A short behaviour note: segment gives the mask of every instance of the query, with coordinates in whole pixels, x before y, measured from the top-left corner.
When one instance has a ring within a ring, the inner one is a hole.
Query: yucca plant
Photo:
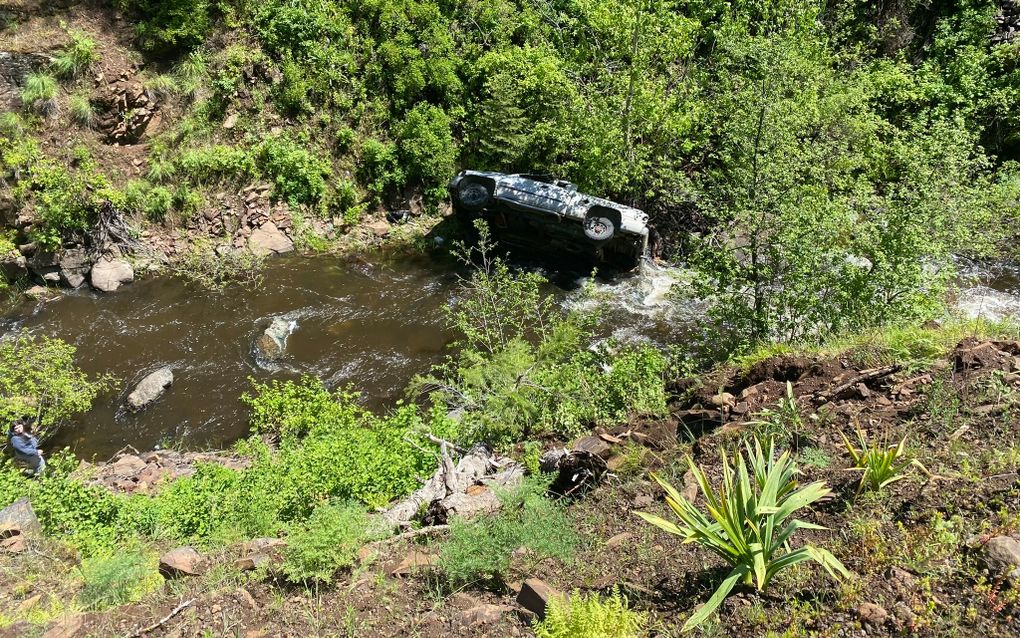
[[[867,436],[863,429],[858,428],[856,431],[859,447],[855,447],[845,435],[841,433],[845,445],[854,463],[854,469],[862,471],[862,476],[858,492],[868,489],[872,491],[878,491],[897,481],[906,477],[903,471],[912,463],[904,459],[906,436],[896,445],[889,445],[875,441],[870,443]]]
[[[734,465],[722,448],[722,486],[716,491],[709,483],[704,471],[688,457],[688,464],[706,501],[707,516],[669,484],[656,475],[652,476],[667,493],[666,501],[680,521],[679,525],[649,513],[635,512],[643,519],[667,532],[682,537],[685,543],[696,543],[718,555],[733,568],[706,603],[684,624],[683,631],[689,631],[707,619],[738,583],[753,585],[760,591],[765,590],[776,574],[784,569],[808,560],[817,561],[832,577],[848,574],[841,562],[826,550],[806,544],[796,549],[791,548],[789,542],[798,530],[825,528],[797,519],[788,520],[797,511],[831,494],[824,482],[815,482],[798,489],[796,466],[787,451],[776,459],[773,441],[769,441],[767,455],[757,437],[751,442],[745,442],[746,456],[737,450]]]

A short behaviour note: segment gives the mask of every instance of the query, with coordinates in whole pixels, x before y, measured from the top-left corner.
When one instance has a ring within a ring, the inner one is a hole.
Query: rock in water
[[[91,273],[91,284],[95,289],[105,292],[112,292],[116,290],[123,284],[133,281],[134,275],[131,265],[123,259],[104,259],[99,260],[93,267]]]
[[[83,249],[78,248],[64,251],[58,257],[59,274],[62,283],[71,288],[77,288],[83,284],[91,266]]]
[[[130,407],[135,410],[140,410],[159,398],[174,381],[172,370],[168,365],[151,373],[142,379],[128,397],[127,401]]]
[[[295,326],[294,322],[279,317],[273,319],[268,328],[255,340],[255,354],[261,361],[273,362],[282,359],[285,352],[287,338]]]

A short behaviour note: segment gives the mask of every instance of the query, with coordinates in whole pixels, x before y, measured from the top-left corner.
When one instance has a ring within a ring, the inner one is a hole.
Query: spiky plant
[[[717,491],[710,484],[703,470],[688,457],[688,464],[706,501],[707,514],[702,512],[668,483],[657,476],[652,476],[667,493],[666,502],[680,521],[679,525],[649,513],[635,512],[643,519],[667,532],[682,537],[685,543],[696,543],[718,555],[733,568],[706,603],[684,624],[683,631],[690,631],[709,617],[738,583],[755,586],[757,590],[764,591],[778,572],[807,560],[818,562],[832,577],[849,574],[841,562],[827,550],[807,544],[791,549],[790,540],[800,530],[825,528],[799,519],[790,519],[795,512],[831,494],[823,482],[815,482],[798,489],[796,477],[798,471],[788,451],[776,458],[774,444],[769,440],[767,455],[757,437],[752,442],[745,442],[746,455],[737,450],[734,465],[722,448],[722,484]]]
[[[22,104],[28,109],[40,115],[47,116],[55,114],[57,110],[57,103],[56,99],[58,88],[55,78],[49,74],[35,73],[27,76],[21,91]]]
[[[168,74],[160,74],[144,80],[144,89],[151,100],[160,102],[165,101],[178,92],[179,88],[177,80],[172,76]]]
[[[95,110],[90,101],[87,95],[79,94],[74,94],[69,98],[68,105],[68,110],[71,118],[79,127],[90,129],[94,127],[96,119]]]
[[[863,429],[858,428],[856,432],[859,448],[854,446],[846,436],[841,433],[845,446],[849,453],[856,469],[862,472],[861,481],[857,492],[867,489],[874,491],[878,491],[897,481],[906,477],[903,471],[912,463],[905,459],[905,436],[897,445],[890,445],[876,441],[869,441],[867,436]]]
[[[84,32],[71,30],[68,34],[70,38],[69,44],[54,57],[52,64],[53,71],[58,77],[69,79],[78,77],[94,66],[100,59],[96,42]]]

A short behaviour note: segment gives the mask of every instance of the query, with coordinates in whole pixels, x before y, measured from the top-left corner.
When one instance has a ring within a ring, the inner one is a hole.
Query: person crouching
[[[37,438],[31,435],[28,429],[28,423],[26,419],[19,419],[13,423],[8,435],[13,450],[15,463],[29,470],[36,476],[42,475],[46,465],[42,452],[39,448]]]

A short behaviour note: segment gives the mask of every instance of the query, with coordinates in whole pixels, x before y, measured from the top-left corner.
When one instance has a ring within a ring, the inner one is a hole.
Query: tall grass
[[[58,107],[56,99],[58,90],[57,80],[52,76],[42,73],[34,73],[27,76],[21,92],[21,99],[25,108],[39,115],[50,116],[56,114]]]

